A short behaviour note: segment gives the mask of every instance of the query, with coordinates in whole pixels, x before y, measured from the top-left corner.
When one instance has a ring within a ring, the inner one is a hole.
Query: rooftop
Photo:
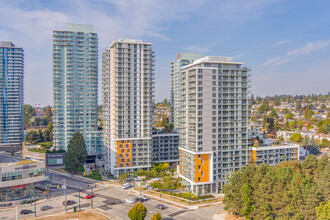
[[[75,24],[67,23],[66,26],[66,31],[79,32],[89,33],[93,33],[93,27],[92,25],[82,24]]]

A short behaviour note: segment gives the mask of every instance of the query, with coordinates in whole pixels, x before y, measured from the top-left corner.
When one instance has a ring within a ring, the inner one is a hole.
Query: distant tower
[[[154,101],[154,54],[151,43],[143,42],[141,40],[122,39],[115,41],[103,53],[103,119],[104,145],[108,152],[107,159],[107,168],[113,175],[117,176],[123,173],[136,171],[143,168],[147,168],[151,167],[152,157],[152,116],[153,112],[152,105]]]
[[[101,153],[102,149],[101,139],[102,133],[98,131],[98,38],[97,34],[93,32],[93,26],[89,25],[71,24],[66,24],[66,31],[53,31],[53,76],[54,98],[54,114],[53,118],[54,136],[54,146],[57,148],[66,149],[75,132],[80,132],[84,137],[86,144],[88,154],[96,154]]]
[[[24,126],[23,121],[24,85],[24,51],[21,47],[16,47],[12,42],[0,41],[0,147],[8,147],[7,150],[21,150],[23,139]]]
[[[193,61],[202,57],[202,54],[198,53],[193,53],[181,52],[176,55],[176,59],[175,61],[171,63],[170,67],[171,85],[171,122],[176,130],[180,130],[179,119],[181,112],[181,108],[182,106],[180,100],[182,92],[181,74],[182,68],[186,65],[191,64]]]

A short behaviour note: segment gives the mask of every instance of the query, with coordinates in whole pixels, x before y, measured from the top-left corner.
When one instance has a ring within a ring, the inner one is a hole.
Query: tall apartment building
[[[66,31],[53,31],[53,77],[54,99],[54,113],[53,117],[54,139],[54,146],[57,148],[66,149],[75,132],[80,132],[84,137],[88,154],[100,154],[102,150],[102,132],[98,132],[98,120],[97,116],[98,98],[98,38],[97,34],[93,32],[93,26],[89,25],[71,24],[66,24]]]
[[[0,41],[0,145],[2,149],[10,151],[21,150],[23,139],[24,126],[23,121],[23,113],[24,91],[24,51],[21,47],[16,47],[12,42]]]
[[[131,172],[143,168],[147,168],[151,166],[152,158],[152,104],[154,100],[154,54],[151,43],[142,42],[142,40],[120,39],[119,41],[115,41],[103,52],[103,99],[103,118],[104,146],[108,150],[107,159],[107,168],[113,175],[117,176],[122,173]]]
[[[181,97],[182,88],[181,75],[182,67],[186,65],[191,64],[193,61],[202,57],[202,54],[198,53],[193,53],[183,52],[176,54],[176,60],[170,64],[171,89],[171,122],[173,125],[175,130],[180,128],[179,123],[180,112],[181,106],[181,101],[180,103]]]
[[[191,191],[195,194],[201,194],[216,193],[220,191],[226,180],[226,175],[244,166],[248,160],[248,106],[249,70],[242,66],[243,62],[234,62],[231,57],[225,57],[207,56],[194,61],[193,63],[182,67],[181,77],[182,83],[182,94],[181,98],[182,104],[181,113],[179,121],[181,127],[180,148],[180,155],[179,174],[182,178],[184,184],[190,186]]]

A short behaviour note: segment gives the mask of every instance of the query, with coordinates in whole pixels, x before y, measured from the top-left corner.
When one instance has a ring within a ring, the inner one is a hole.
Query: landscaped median
[[[189,205],[189,194],[187,193],[172,193],[172,194],[168,192],[166,193],[149,190],[143,192],[146,194],[152,195],[157,197],[185,205]],[[204,197],[200,196],[196,196],[191,193],[190,196],[190,205],[201,205],[215,203],[222,202],[223,198],[219,197],[217,198],[211,195],[207,195]]]

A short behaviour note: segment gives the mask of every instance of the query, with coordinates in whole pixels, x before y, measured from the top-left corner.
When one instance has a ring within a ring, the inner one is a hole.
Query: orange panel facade
[[[195,155],[195,181],[196,183],[201,182],[208,182],[210,181],[209,176],[210,163],[209,159],[210,155],[208,154],[200,154],[200,157],[199,155]],[[200,182],[199,180],[200,178]]]

